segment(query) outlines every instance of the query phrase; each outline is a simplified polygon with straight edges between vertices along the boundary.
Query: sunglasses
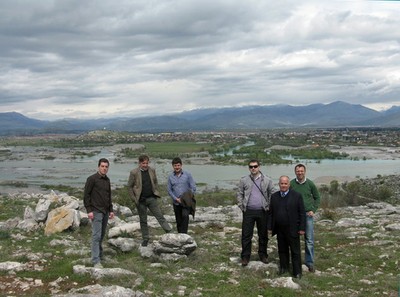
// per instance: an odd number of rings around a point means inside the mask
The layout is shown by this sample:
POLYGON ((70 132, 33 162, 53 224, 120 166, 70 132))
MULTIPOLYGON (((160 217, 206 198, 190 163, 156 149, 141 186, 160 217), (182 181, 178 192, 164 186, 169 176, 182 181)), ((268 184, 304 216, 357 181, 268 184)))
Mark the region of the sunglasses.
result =
POLYGON ((250 170, 251 169, 260 167, 257 165, 249 165, 250 170))

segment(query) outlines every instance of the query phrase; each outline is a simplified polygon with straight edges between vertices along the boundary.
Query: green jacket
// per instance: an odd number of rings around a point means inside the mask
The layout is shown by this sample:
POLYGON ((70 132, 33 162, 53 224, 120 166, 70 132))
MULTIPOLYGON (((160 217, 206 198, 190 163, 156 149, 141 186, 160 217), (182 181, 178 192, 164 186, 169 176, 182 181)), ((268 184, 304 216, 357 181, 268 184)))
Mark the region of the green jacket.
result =
POLYGON ((295 191, 301 194, 302 195, 306 213, 307 212, 310 211, 316 212, 319 207, 320 203, 320 195, 318 190, 314 183, 310 180, 308 179, 303 183, 302 184, 298 183, 296 179, 292 179, 290 183, 290 188, 295 191))

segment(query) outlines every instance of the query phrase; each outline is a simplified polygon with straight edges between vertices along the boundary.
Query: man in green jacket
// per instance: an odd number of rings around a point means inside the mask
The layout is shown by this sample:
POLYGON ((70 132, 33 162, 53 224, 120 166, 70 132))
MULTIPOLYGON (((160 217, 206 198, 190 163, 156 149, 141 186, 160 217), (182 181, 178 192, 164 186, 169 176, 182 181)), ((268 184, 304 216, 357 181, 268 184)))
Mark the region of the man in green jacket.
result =
POLYGON ((295 166, 295 172, 296 178, 290 181, 290 185, 291 189, 301 194, 302 196, 306 213, 306 223, 305 238, 305 263, 308 268, 310 272, 315 272, 314 261, 314 216, 320 204, 320 194, 317 188, 313 182, 305 176, 306 172, 306 168, 304 164, 299 164, 295 166))

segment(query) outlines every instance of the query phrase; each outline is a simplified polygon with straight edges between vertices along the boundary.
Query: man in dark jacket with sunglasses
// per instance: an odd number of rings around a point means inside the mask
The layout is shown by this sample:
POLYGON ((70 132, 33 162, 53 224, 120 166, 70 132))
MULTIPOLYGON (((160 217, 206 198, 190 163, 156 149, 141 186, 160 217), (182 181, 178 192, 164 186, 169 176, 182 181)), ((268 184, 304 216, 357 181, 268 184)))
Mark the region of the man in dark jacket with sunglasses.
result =
POLYGON ((239 207, 243 213, 242 230, 241 245, 242 243, 241 262, 242 266, 247 266, 250 260, 252 240, 254 227, 256 223, 258 236, 258 253, 260 261, 267 263, 268 256, 267 251, 268 238, 267 229, 267 213, 272 193, 277 191, 273 184, 272 179, 263 174, 260 170, 260 164, 258 160, 252 159, 248 164, 250 174, 245 176, 240 179, 237 194, 237 202, 239 207))

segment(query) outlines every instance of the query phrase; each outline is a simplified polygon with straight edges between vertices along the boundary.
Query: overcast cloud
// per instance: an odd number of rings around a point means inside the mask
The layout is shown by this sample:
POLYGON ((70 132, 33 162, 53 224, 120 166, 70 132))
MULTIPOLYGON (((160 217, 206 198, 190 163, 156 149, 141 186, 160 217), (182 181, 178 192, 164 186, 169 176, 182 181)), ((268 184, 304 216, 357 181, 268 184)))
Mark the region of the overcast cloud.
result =
POLYGON ((328 103, 339 100, 381 110, 400 103, 400 1, 334 1, 190 0, 109 0, 93 1, 89 0, 37 1, 2 0, 0 4, 0 112, 17 111, 29 117, 40 119, 89 118, 124 116, 135 116, 172 113, 196 108, 277 104, 306 105, 314 103, 328 103))

